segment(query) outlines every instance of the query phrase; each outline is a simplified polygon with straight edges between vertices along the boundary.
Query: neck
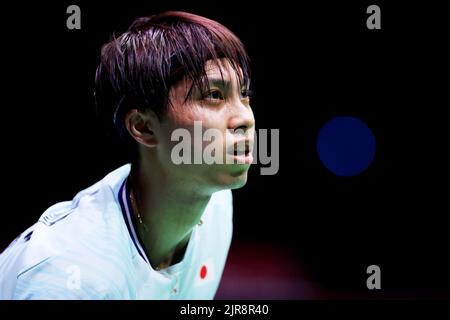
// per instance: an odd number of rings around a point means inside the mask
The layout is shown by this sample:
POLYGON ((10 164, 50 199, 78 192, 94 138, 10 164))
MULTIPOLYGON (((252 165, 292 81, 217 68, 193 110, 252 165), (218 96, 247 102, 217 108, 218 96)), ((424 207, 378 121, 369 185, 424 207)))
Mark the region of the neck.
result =
POLYGON ((178 179, 171 179, 162 169, 155 166, 142 166, 132 167, 129 183, 133 194, 135 215, 139 214, 143 224, 138 222, 138 231, 144 243, 151 265, 157 269, 161 269, 179 261, 183 256, 193 228, 197 224, 198 224, 211 195, 203 195, 190 188, 178 179))

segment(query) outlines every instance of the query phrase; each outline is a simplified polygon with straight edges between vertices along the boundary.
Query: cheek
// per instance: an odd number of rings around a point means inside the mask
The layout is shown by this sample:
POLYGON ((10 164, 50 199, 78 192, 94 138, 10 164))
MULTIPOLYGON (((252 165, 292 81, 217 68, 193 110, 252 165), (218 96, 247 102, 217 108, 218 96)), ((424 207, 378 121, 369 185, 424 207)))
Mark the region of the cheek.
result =
POLYGON ((196 113, 194 109, 187 105, 183 105, 170 108, 167 114, 167 122, 173 129, 180 128, 184 128, 188 127, 192 125, 196 117, 196 113))
POLYGON ((227 119, 226 115, 219 109, 215 110, 207 107, 203 107, 199 105, 185 105, 183 106, 179 106, 170 110, 169 114, 169 118, 170 126, 173 130, 179 128, 184 128, 188 130, 193 133, 194 131, 194 124, 196 127, 201 126, 203 132, 208 129, 214 128, 223 131, 225 131, 227 127, 226 119, 227 119))
POLYGON ((188 107, 179 107, 177 108, 170 108, 161 126, 161 138, 162 142, 168 141, 169 145, 172 145, 177 142, 171 141, 172 136, 176 131, 178 136, 181 131, 184 137, 186 130, 192 135, 194 131, 194 121, 196 120, 195 115, 192 110, 188 107))
POLYGON ((188 115, 173 117, 169 123, 167 123, 163 131, 164 133, 162 139, 164 141, 161 146, 165 154, 170 154, 172 150, 182 142, 187 147, 191 150, 191 154, 203 155, 204 153, 216 155, 218 153, 224 155, 226 152, 227 131, 223 119, 213 117, 210 115, 189 113, 188 115))

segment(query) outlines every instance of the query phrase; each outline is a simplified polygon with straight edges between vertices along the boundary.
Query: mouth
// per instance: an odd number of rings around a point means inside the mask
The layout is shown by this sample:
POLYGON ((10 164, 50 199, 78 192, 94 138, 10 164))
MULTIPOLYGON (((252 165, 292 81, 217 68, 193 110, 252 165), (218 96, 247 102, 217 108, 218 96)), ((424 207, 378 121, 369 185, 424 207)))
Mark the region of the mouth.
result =
POLYGON ((248 144, 248 142, 246 142, 245 145, 235 145, 233 154, 236 156, 240 156, 249 154, 250 152, 250 148, 248 144))
POLYGON ((247 164, 252 163, 253 159, 252 155, 252 151, 253 141, 249 140, 241 140, 236 142, 232 145, 232 146, 228 148, 228 153, 234 161, 232 162, 234 163, 247 164))

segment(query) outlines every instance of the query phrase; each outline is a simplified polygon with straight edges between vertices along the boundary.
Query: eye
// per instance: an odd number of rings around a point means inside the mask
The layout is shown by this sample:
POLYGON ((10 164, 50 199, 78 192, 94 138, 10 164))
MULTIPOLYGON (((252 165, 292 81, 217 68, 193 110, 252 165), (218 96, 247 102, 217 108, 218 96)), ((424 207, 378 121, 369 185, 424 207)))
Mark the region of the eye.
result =
POLYGON ((203 95, 203 99, 208 100, 215 102, 217 101, 224 100, 224 97, 221 91, 217 90, 212 90, 203 95))

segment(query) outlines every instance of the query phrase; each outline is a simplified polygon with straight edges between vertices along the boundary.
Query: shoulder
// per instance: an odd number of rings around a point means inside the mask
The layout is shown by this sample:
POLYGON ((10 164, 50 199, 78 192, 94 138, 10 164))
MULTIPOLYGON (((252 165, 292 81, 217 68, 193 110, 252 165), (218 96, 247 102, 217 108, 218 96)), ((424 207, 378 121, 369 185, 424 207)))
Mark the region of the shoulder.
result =
POLYGON ((22 254, 20 266, 16 271, 17 275, 17 298, 26 298, 34 291, 33 297, 38 299, 39 293, 59 292, 62 298, 73 295, 75 299, 81 297, 98 298, 114 291, 115 284, 121 281, 120 275, 127 274, 132 253, 120 206, 117 201, 117 192, 129 172, 122 167, 108 175, 102 180, 77 194, 72 201, 61 202, 47 209, 40 218, 28 240, 22 254), (75 279, 79 274, 81 283, 80 290, 70 288, 71 279, 75 279))
POLYGON ((70 251, 74 251, 82 253, 97 250, 113 250, 116 243, 122 240, 121 234, 127 235, 120 206, 117 197, 118 189, 127 176, 117 174, 116 170, 92 186, 78 193, 72 201, 58 203, 47 209, 38 220, 30 240, 29 251, 36 252, 42 251, 44 260, 48 256, 65 254, 70 251))
POLYGON ((123 288, 127 288, 129 270, 125 270, 123 263, 116 263, 121 260, 116 256, 112 256, 108 259, 104 259, 98 256, 92 256, 88 254, 81 257, 73 251, 68 253, 51 256, 28 268, 23 270, 18 274, 13 294, 13 299, 113 299, 123 297, 123 288))

